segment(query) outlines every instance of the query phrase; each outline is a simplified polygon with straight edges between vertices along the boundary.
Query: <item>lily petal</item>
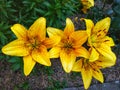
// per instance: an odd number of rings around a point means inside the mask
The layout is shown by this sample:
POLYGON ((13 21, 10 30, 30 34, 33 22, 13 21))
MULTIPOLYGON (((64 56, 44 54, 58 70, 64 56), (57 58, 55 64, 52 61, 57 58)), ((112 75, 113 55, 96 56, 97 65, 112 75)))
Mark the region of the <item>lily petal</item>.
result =
POLYGON ((116 60, 116 56, 115 55, 112 51, 110 47, 104 44, 102 44, 101 47, 97 48, 96 48, 101 55, 102 53, 102 55, 110 60, 114 60, 112 61, 116 60))
POLYGON ((50 27, 47 28, 47 32, 49 36, 49 37, 58 36, 62 37, 63 35, 63 31, 59 29, 50 27))
POLYGON ((115 65, 116 61, 116 59, 110 59, 101 55, 100 56, 99 58, 96 62, 96 64, 102 68, 111 67, 111 66, 115 65))
POLYGON ((65 50, 61 50, 60 54, 60 58, 63 68, 65 71, 66 72, 68 73, 72 70, 73 66, 74 62, 75 64, 76 56, 73 54, 75 53, 69 52, 69 55, 66 51, 65 53, 65 50))
POLYGON ((29 55, 24 57, 23 56, 24 66, 24 73, 27 77, 29 75, 36 63, 32 58, 31 55, 29 55))
POLYGON ((99 53, 92 47, 93 48, 89 48, 91 49, 89 50, 91 54, 90 55, 89 60, 90 62, 94 62, 94 61, 98 60, 99 56, 99 53))
POLYGON ((29 53, 29 51, 27 47, 25 47, 25 42, 22 40, 17 40, 19 39, 15 40, 6 45, 2 48, 2 52, 5 54, 15 56, 27 56, 29 53))
POLYGON ((90 68, 87 69, 83 68, 81 72, 84 85, 84 88, 87 89, 88 89, 91 83, 92 77, 92 72, 90 68))
POLYGON ((93 21, 89 19, 85 19, 83 18, 80 20, 85 20, 86 26, 87 31, 86 29, 88 36, 90 36, 93 29, 94 25, 93 21))
POLYGON ((81 59, 77 61, 76 61, 73 66, 72 71, 80 72, 82 68, 82 59, 81 59))
POLYGON ((85 48, 81 46, 80 48, 76 48, 74 51, 77 57, 78 56, 86 58, 89 58, 89 53, 85 48))
POLYGON ((110 37, 106 36, 100 41, 103 43, 104 43, 109 46, 115 46, 113 39, 110 37))
POLYGON ((54 48, 50 49, 49 54, 50 54, 50 58, 58 58, 60 55, 61 48, 59 47, 52 47, 54 48))
POLYGON ((43 42, 43 43, 47 48, 51 48, 56 45, 60 42, 61 38, 60 36, 53 36, 49 38, 46 38, 43 42))
POLYGON ((82 30, 80 31, 76 31, 71 34, 70 37, 71 38, 74 40, 74 46, 72 47, 79 47, 84 43, 86 42, 88 36, 86 32, 87 31, 82 30))
POLYGON ((102 73, 99 69, 95 69, 94 71, 93 69, 93 77, 98 80, 102 83, 104 82, 103 74, 102 73))
POLYGON ((109 29, 111 20, 108 16, 107 18, 103 19, 96 23, 96 24, 93 30, 93 33, 96 34, 98 38, 103 38, 107 33, 109 29))
POLYGON ((43 65, 47 66, 51 66, 51 63, 49 57, 49 53, 47 51, 46 47, 42 46, 41 45, 41 49, 37 50, 33 50, 32 52, 32 56, 35 61, 43 65))
POLYGON ((38 36, 40 39, 44 40, 46 35, 46 19, 43 17, 41 17, 37 19, 32 25, 29 29, 30 33, 30 35, 34 37, 34 36, 38 36))
POLYGON ((66 26, 64 30, 64 34, 67 36, 69 36, 73 31, 74 33, 74 25, 72 21, 68 18, 66 20, 66 26))
POLYGON ((27 33, 27 29, 23 26, 19 24, 16 24, 12 26, 11 29, 17 37, 18 38, 22 38, 22 39, 26 38, 27 33))

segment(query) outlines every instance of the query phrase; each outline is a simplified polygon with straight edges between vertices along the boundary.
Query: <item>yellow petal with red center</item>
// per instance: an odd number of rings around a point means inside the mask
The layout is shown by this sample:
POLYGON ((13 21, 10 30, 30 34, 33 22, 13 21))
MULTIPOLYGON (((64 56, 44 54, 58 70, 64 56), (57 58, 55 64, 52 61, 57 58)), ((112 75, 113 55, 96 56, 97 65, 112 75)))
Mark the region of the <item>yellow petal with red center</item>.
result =
POLYGON ((90 62, 94 62, 94 61, 98 60, 99 56, 99 54, 93 47, 91 48, 90 48, 89 52, 90 50, 90 55, 89 60, 90 62))
POLYGON ((67 36, 68 36, 72 33, 74 32, 74 25, 72 21, 68 18, 66 20, 66 26, 64 30, 64 34, 67 36))
POLYGON ((71 52, 67 53, 66 51, 62 50, 61 50, 60 54, 60 58, 63 68, 65 71, 65 72, 70 73, 71 69, 72 71, 73 65, 75 63, 76 57, 73 52, 71 52))
POLYGON ((103 74, 102 73, 99 69, 95 68, 93 71, 93 77, 98 80, 102 83, 104 82, 103 74))
POLYGON ((102 44, 101 47, 97 48, 96 48, 99 53, 102 54, 102 55, 110 60, 114 60, 112 61, 116 60, 116 56, 115 55, 112 51, 110 47, 104 44, 102 44))
POLYGON ((49 36, 49 37, 58 36, 63 37, 63 31, 59 29, 50 27, 47 28, 47 32, 49 36))
POLYGON ((17 37, 18 38, 22 38, 22 39, 26 38, 27 32, 26 28, 23 26, 19 24, 16 24, 12 26, 11 29, 17 37))
POLYGON ((87 31, 80 30, 82 31, 77 31, 73 32, 70 36, 70 38, 74 40, 73 43, 73 47, 78 48, 76 47, 81 47, 82 44, 86 42, 88 36, 86 32, 87 31))
POLYGON ((115 46, 113 39, 110 37, 106 36, 101 40, 99 40, 99 41, 108 45, 109 46, 115 46))
POLYGON ((111 67, 111 66, 115 65, 116 61, 116 59, 110 59, 101 55, 100 56, 99 58, 96 62, 96 64, 102 68, 111 67))
POLYGON ((23 57, 24 67, 24 73, 27 77, 28 76, 34 67, 36 63, 32 58, 31 55, 30 55, 23 57))
POLYGON ((91 35, 94 25, 93 21, 89 19, 86 19, 82 18, 81 21, 82 19, 85 20, 86 25, 86 29, 88 36, 92 36, 91 35))
POLYGON ((61 38, 60 36, 53 36, 49 38, 47 38, 42 42, 47 48, 51 48, 56 45, 60 42, 61 38))
POLYGON ((49 53, 47 51, 46 47, 42 46, 41 47, 41 48, 37 50, 33 50, 32 53, 32 58, 37 62, 43 65, 47 66, 51 66, 51 63, 49 57, 49 53))
POLYGON ((76 61, 73 66, 72 71, 79 72, 81 71, 82 67, 82 59, 81 59, 77 61, 76 61))
POLYGON ((88 89, 91 83, 92 77, 92 72, 90 68, 85 68, 87 69, 83 68, 81 71, 82 78, 83 80, 85 90, 86 89, 88 89))
POLYGON ((29 51, 27 47, 25 47, 25 42, 22 40, 15 40, 6 45, 2 48, 2 52, 5 54, 15 56, 27 56, 29 53, 29 51))
POLYGON ((34 23, 33 23, 29 29, 29 32, 31 33, 29 33, 31 37, 37 36, 42 40, 44 40, 46 36, 46 19, 43 17, 38 18, 34 23))
POLYGON ((78 56, 86 58, 89 58, 89 52, 83 47, 79 47, 81 48, 76 48, 74 51, 77 57, 78 56))
POLYGON ((107 33, 109 29, 111 20, 108 16, 107 18, 103 19, 96 23, 95 27, 94 28, 92 34, 93 32, 96 36, 97 34, 97 38, 101 38, 105 37, 105 36, 107 33))
POLYGON ((52 47, 54 48, 50 49, 49 54, 50 54, 50 58, 58 58, 60 55, 61 48, 59 47, 52 47))

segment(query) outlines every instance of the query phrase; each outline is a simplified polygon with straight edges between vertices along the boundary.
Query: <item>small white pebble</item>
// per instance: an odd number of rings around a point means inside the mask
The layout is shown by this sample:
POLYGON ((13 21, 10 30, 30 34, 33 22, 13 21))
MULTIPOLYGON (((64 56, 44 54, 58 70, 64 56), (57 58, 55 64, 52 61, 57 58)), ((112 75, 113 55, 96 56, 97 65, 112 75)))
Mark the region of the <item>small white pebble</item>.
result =
POLYGON ((119 81, 115 81, 115 83, 120 83, 119 81))

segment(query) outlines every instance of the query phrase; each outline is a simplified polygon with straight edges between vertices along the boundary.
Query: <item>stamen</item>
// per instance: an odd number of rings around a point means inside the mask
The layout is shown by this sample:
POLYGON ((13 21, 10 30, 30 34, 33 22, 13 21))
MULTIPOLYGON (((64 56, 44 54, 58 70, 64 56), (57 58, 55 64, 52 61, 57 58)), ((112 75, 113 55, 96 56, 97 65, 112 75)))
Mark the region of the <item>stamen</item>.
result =
POLYGON ((108 40, 103 41, 106 42, 110 40, 108 40))

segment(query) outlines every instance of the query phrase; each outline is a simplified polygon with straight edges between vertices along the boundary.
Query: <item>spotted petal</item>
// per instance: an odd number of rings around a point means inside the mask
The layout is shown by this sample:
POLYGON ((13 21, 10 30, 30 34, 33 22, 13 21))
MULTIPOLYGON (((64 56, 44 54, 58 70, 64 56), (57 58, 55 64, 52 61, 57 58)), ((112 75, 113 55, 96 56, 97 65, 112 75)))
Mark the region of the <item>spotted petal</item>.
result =
POLYGON ((114 60, 112 61, 116 60, 116 56, 115 55, 112 51, 110 47, 104 44, 102 44, 101 47, 97 48, 96 48, 101 55, 102 53, 102 55, 110 60, 114 60))
POLYGON ((99 58, 96 62, 97 66, 100 66, 102 68, 110 67, 114 65, 115 65, 116 61, 116 59, 110 59, 101 55, 100 56, 99 58))
POLYGON ((112 38, 108 36, 106 36, 102 39, 98 41, 106 44, 106 45, 111 46, 115 46, 114 42, 112 38))
POLYGON ((96 34, 98 38, 102 38, 105 37, 105 36, 107 33, 109 29, 111 20, 108 16, 107 18, 103 19, 96 23, 95 27, 94 28, 92 33, 96 34))
POLYGON ((93 77, 98 80, 99 80, 102 84, 104 80, 102 72, 98 69, 96 68, 97 69, 93 70, 93 77))

